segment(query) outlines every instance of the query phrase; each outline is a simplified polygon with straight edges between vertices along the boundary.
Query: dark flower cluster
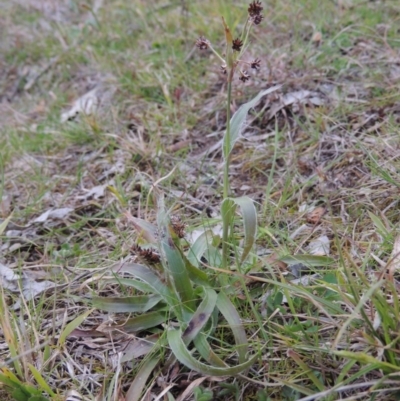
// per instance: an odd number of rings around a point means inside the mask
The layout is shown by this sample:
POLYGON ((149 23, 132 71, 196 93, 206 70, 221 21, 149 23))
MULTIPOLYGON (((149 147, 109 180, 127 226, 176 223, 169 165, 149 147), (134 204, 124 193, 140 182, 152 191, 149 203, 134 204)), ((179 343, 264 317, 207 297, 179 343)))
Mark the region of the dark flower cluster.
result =
POLYGON ((139 257, 143 258, 146 261, 150 263, 156 263, 160 262, 160 256, 156 250, 152 249, 144 249, 137 245, 132 246, 132 251, 136 253, 139 257))
POLYGON ((184 238, 185 234, 185 230, 186 226, 179 216, 172 216, 171 219, 171 226, 176 235, 180 238, 184 238))
POLYGON ((200 36, 197 40, 196 43, 196 47, 197 47, 201 50, 207 50, 209 47, 209 42, 204 36, 200 36))
MULTIPOLYGON (((247 32, 242 32, 242 39, 238 37, 230 42, 232 49, 237 54, 234 57, 233 72, 239 64, 245 64, 253 69, 258 70, 260 69, 261 61, 258 57, 250 62, 246 62, 239 59, 240 58, 243 46, 247 44, 247 39, 251 24, 246 24, 247 32), (243 42, 243 38, 246 38, 246 43, 243 42)), ((255 25, 259 25, 264 18, 262 14, 263 9, 261 1, 255 0, 248 5, 248 20, 255 25)), ((223 63, 221 66, 221 70, 223 74, 227 74, 229 62, 225 59, 214 50, 211 44, 204 36, 200 36, 196 42, 196 46, 201 50, 211 49, 223 63)), ((248 72, 239 68, 239 80, 245 82, 249 80, 250 76, 248 72)))
POLYGON ((263 8, 260 1, 254 1, 249 5, 248 9, 248 13, 251 19, 255 25, 259 25, 262 21, 264 17, 261 13, 263 9, 263 8))
POLYGON ((261 60, 257 58, 253 60, 250 64, 251 68, 254 69, 258 70, 260 68, 261 60))
POLYGON ((242 80, 240 81, 245 82, 250 79, 250 76, 247 71, 243 70, 244 71, 240 70, 240 75, 239 80, 242 80))
POLYGON ((240 51, 243 45, 243 41, 241 39, 237 38, 238 39, 233 40, 232 45, 232 49, 235 51, 241 52, 240 51))

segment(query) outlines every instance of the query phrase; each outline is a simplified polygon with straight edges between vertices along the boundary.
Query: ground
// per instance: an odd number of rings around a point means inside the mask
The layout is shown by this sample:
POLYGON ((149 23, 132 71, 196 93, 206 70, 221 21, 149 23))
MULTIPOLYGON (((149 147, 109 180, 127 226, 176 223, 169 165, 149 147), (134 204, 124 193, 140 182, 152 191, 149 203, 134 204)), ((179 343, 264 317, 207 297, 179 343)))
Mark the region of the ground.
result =
MULTIPOLYGON (((229 174, 232 197, 246 196, 254 201, 258 219, 257 239, 243 268, 234 261, 223 269, 204 256, 199 267, 213 280, 215 293, 227 293, 238 314, 250 355, 258 355, 251 368, 223 377, 186 366, 180 357, 172 361, 165 331, 178 325, 178 317, 146 327, 125 324, 134 315, 93 297, 137 296, 144 287, 130 286, 115 274, 124 266, 146 265, 162 279, 157 255, 143 248, 138 224, 156 223, 161 195, 183 234, 183 254, 190 246, 191 238, 220 223, 224 165, 222 142, 226 126, 227 80, 214 53, 194 46, 201 34, 222 54, 226 51, 222 15, 235 34, 243 28, 249 4, 237 1, 166 2, 132 1, 3 0, 0 4, 0 169, 0 278, 2 285, 0 354, 3 374, 15 374, 22 383, 30 383, 52 398, 65 399, 68 390, 76 391, 86 399, 106 400, 167 399, 314 400, 356 399, 399 400, 399 293, 400 99, 400 5, 397 1, 329 0, 263 1, 263 22, 252 29, 243 61, 261 60, 259 69, 248 69, 250 80, 233 79, 231 114, 265 88, 277 87, 252 107, 232 152, 229 174), (138 385, 138 372, 148 379, 138 385), (163 344, 155 353, 153 343, 163 344), (51 390, 44 387, 35 370, 51 390)), ((217 320, 211 343, 230 367, 240 363, 240 352, 230 348, 237 338, 230 321, 221 310, 226 320, 217 320)), ((234 226, 237 247, 245 232, 238 213, 234 226)), ((12 393, 0 375, 5 395, 12 393)))

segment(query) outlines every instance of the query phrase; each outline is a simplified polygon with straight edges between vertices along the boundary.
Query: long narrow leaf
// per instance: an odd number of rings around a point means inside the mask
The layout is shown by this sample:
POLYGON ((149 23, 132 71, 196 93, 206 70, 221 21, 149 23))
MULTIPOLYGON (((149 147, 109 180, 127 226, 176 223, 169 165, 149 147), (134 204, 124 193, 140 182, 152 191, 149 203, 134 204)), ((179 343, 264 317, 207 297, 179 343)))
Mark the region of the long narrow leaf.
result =
POLYGON ((121 297, 93 297, 92 302, 94 307, 110 312, 118 313, 129 312, 127 313, 142 312, 146 312, 161 301, 162 297, 159 295, 142 295, 144 296, 121 297))
POLYGON ((246 334, 240 317, 236 309, 232 303, 226 295, 222 291, 218 295, 217 306, 220 311, 227 321, 231 329, 235 339, 239 356, 239 362, 242 363, 246 360, 246 354, 248 350, 248 342, 246 334))
POLYGON ((157 294, 163 297, 164 301, 170 305, 175 305, 178 301, 174 294, 170 290, 149 268, 143 265, 132 263, 126 264, 119 269, 119 271, 124 272, 128 272, 137 278, 143 281, 157 294))
POLYGON ((126 287, 132 287, 139 291, 143 292, 144 293, 152 293, 152 287, 141 281, 135 279, 127 278, 123 278, 117 277, 119 278, 108 280, 106 281, 108 281, 119 284, 126 287))
POLYGON ((199 267, 201 259, 211 243, 213 238, 213 234, 212 230, 206 230, 198 236, 198 237, 194 242, 190 248, 188 252, 187 258, 194 266, 199 267))
POLYGON ((256 209, 252 200, 246 196, 231 199, 240 207, 243 220, 245 238, 244 243, 243 252, 241 256, 241 264, 245 260, 252 248, 255 242, 257 231, 257 214, 256 209))
MULTIPOLYGON (((226 161, 233 148, 236 142, 239 138, 248 113, 251 108, 255 107, 262 98, 263 97, 279 89, 282 85, 278 85, 262 91, 250 101, 240 106, 231 119, 230 125, 231 129, 230 136, 229 152, 226 151, 227 147, 223 146, 224 152, 224 157, 226 161)), ((224 144, 227 137, 225 133, 224 140, 224 144)))
POLYGON ((208 362, 212 365, 223 368, 225 368, 229 366, 213 351, 211 347, 207 341, 206 337, 203 333, 199 333, 195 339, 194 340, 194 344, 196 348, 202 357, 208 362))
POLYGON ((215 291, 211 289, 204 289, 204 297, 202 301, 196 311, 193 315, 186 329, 183 334, 183 338, 184 342, 188 345, 200 332, 204 326, 207 322, 215 308, 217 299, 217 295, 215 291))
POLYGON ((129 333, 134 333, 155 327, 165 322, 168 314, 165 310, 164 312, 160 311, 155 312, 149 312, 135 317, 127 320, 123 325, 124 330, 129 333))
POLYGON ((208 275, 190 262, 183 252, 179 249, 180 254, 183 260, 190 279, 190 280, 199 285, 208 287, 210 284, 208 279, 208 275))
POLYGON ((36 381, 41 388, 43 390, 47 392, 50 396, 55 397, 56 397, 56 395, 44 379, 40 372, 31 364, 28 363, 28 366, 30 370, 36 381))
POLYGON ((172 351, 177 359, 183 364, 189 368, 205 375, 216 376, 229 376, 238 374, 247 369, 255 363, 259 355, 255 355, 244 363, 231 367, 221 367, 211 366, 203 363, 198 360, 190 353, 181 337, 181 331, 170 329, 167 333, 168 341, 172 351))
POLYGON ((355 360, 362 364, 370 364, 374 366, 374 369, 377 369, 389 372, 395 371, 400 372, 400 367, 384 361, 381 361, 372 356, 365 353, 360 352, 340 351, 333 351, 334 354, 342 357, 355 360))
POLYGON ((59 338, 58 344, 62 347, 64 345, 67 338, 72 332, 75 329, 83 322, 84 322, 87 317, 92 313, 93 309, 92 309, 85 312, 66 325, 65 329, 64 329, 59 338))
POLYGON ((279 260, 288 264, 301 263, 307 266, 312 267, 325 266, 333 264, 335 260, 329 257, 325 256, 303 254, 301 255, 287 255, 279 258, 279 260))
POLYGON ((191 281, 183 259, 179 251, 176 247, 170 236, 168 239, 162 241, 162 248, 166 259, 165 268, 170 274, 176 291, 179 295, 181 302, 187 307, 192 310, 194 310, 194 298, 195 298, 191 281))
POLYGON ((161 234, 159 239, 160 243, 160 249, 163 254, 161 258, 164 269, 168 274, 174 287, 175 291, 179 296, 181 303, 184 308, 181 312, 185 313, 185 309, 193 312, 195 309, 194 297, 195 299, 193 288, 185 263, 177 246, 174 242, 171 233, 173 230, 171 225, 169 216, 166 213, 164 203, 163 194, 160 194, 157 200, 157 219, 158 229, 161 234))
POLYGON ((1 370, 0 377, 0 382, 3 383, 8 386, 13 387, 22 387, 22 383, 18 378, 18 377, 13 374, 10 370, 6 368, 2 368, 1 370))
POLYGON ((142 392, 145 386, 147 380, 159 361, 159 357, 153 357, 153 358, 146 360, 139 371, 136 375, 125 397, 126 401, 138 401, 141 397, 142 392))

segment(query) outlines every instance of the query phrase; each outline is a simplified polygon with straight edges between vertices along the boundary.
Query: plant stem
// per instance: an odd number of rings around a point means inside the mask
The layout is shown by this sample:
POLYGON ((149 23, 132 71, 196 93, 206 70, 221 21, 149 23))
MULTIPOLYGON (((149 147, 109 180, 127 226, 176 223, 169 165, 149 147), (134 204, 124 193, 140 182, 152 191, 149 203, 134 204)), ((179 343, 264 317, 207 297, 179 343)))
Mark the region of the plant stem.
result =
MULTIPOLYGON (((233 65, 228 71, 227 89, 227 93, 226 130, 226 134, 224 140, 224 151, 225 157, 223 191, 223 197, 224 199, 228 198, 230 193, 229 182, 230 149, 230 131, 231 109, 231 103, 232 81, 233 76, 235 67, 233 65)), ((223 219, 223 227, 222 250, 222 267, 227 268, 228 252, 228 246, 229 232, 230 222, 226 221, 226 219, 223 219)))
POLYGON ((232 68, 228 71, 229 77, 228 75, 227 90, 228 91, 227 95, 226 126, 226 133, 224 143, 225 162, 224 171, 224 189, 223 191, 224 199, 228 197, 230 192, 229 185, 229 176, 230 154, 230 131, 231 109, 231 101, 232 83, 232 79, 234 71, 234 68, 232 68))

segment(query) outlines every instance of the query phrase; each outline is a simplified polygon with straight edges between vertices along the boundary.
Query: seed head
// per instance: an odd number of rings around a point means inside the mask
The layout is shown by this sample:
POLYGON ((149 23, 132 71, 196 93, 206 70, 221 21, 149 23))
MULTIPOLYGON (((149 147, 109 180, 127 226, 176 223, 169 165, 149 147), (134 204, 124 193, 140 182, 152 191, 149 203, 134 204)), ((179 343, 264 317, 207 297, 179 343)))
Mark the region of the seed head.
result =
POLYGON ((264 15, 258 14, 260 15, 256 15, 250 18, 252 19, 252 20, 255 25, 259 25, 262 21, 264 17, 262 16, 264 15))
POLYGON ((209 42, 204 36, 200 36, 197 40, 196 43, 196 47, 197 47, 201 50, 207 50, 209 47, 209 42))
POLYGON ((250 64, 251 68, 254 69, 258 70, 260 68, 261 60, 257 58, 253 60, 250 64))
POLYGON ((135 245, 131 248, 135 253, 146 261, 150 263, 158 263, 160 260, 160 255, 153 249, 142 249, 139 245, 135 245))
POLYGON ((253 2, 249 4, 248 11, 248 13, 250 17, 254 17, 260 15, 263 9, 262 4, 261 6, 261 1, 253 1, 253 2))
POLYGON ((178 216, 172 216, 171 219, 171 224, 172 228, 176 235, 180 238, 184 238, 185 234, 185 228, 186 226, 184 222, 182 222, 181 218, 178 216))
POLYGON ((250 79, 250 77, 247 71, 241 71, 240 69, 240 75, 239 79, 243 82, 245 82, 250 79))
POLYGON ((233 40, 232 44, 232 48, 234 51, 238 51, 238 52, 240 51, 243 44, 243 41, 238 38, 234 40, 233 40))

